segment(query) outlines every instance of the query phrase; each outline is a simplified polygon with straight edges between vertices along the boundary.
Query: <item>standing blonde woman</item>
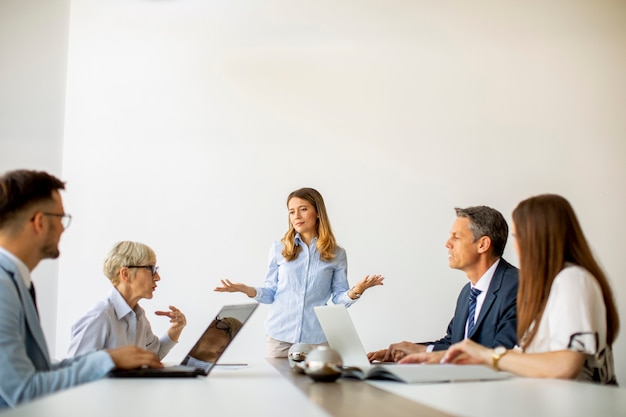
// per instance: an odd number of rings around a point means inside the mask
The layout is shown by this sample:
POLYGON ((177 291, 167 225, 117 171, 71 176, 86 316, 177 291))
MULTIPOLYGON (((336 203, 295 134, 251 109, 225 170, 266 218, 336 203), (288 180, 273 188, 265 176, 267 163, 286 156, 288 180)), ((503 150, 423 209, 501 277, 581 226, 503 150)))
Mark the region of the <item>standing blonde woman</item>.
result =
POLYGON ((302 188, 289 194, 287 201, 289 224, 288 230, 281 241, 275 242, 270 249, 269 264, 264 286, 252 287, 239 283, 234 283, 227 279, 221 280, 223 285, 214 289, 219 292, 241 292, 261 303, 272 304, 270 312, 265 324, 267 334, 266 341, 267 353, 269 357, 286 357, 289 349, 293 343, 323 344, 327 341, 312 308, 324 305, 331 299, 336 304, 352 305, 370 287, 383 284, 383 278, 379 275, 367 276, 353 287, 349 287, 347 277, 347 262, 345 250, 337 245, 321 194, 313 188, 302 188))
POLYGON ((548 194, 533 197, 521 202, 513 212, 513 231, 520 263, 520 282, 518 296, 518 334, 521 350, 489 349, 467 340, 452 346, 444 357, 444 361, 459 363, 481 363, 523 376, 574 379, 599 383, 617 385, 613 363, 612 346, 619 332, 619 318, 612 291, 605 275, 594 258, 575 214, 569 202, 561 196, 548 194))

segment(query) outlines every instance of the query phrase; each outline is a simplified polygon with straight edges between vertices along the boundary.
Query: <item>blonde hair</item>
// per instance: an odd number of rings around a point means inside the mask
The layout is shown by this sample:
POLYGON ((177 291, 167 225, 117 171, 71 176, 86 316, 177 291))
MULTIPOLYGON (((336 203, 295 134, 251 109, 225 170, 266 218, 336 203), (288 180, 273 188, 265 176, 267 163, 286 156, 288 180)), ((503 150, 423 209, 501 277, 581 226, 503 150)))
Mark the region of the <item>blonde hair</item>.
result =
MULTIPOLYGON (((334 258, 337 245, 326 210, 323 198, 319 192, 312 188, 301 188, 289 194, 287 201, 287 206, 292 198, 296 197, 304 200, 310 203, 316 211, 318 216, 316 227, 316 231, 318 238, 316 242, 316 247, 322 260, 328 261, 334 258)), ((302 249, 300 246, 295 244, 296 231, 290 221, 288 221, 289 227, 281 241, 285 245, 281 255, 288 261, 296 259, 302 249)))
MULTIPOLYGON (((105 258, 103 266, 103 271, 105 275, 115 287, 119 282, 119 272, 122 267, 131 266, 138 266, 156 264, 156 254, 150 247, 142 243, 129 241, 121 241, 114 245, 105 258)), ((132 275, 137 271, 131 271, 132 275)))

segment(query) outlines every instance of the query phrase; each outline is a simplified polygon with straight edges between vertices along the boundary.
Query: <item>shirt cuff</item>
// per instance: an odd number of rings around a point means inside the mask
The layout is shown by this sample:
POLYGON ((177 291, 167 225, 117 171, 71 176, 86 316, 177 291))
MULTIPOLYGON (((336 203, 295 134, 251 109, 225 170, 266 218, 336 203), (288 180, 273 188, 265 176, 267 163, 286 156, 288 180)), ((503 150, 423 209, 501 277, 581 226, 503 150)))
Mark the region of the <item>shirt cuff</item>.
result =
POLYGON ((161 345, 166 347, 169 349, 173 348, 178 342, 174 341, 170 338, 168 333, 165 334, 165 335, 160 338, 161 345))
POLYGON ((346 306, 347 307, 353 304, 359 300, 357 297, 357 299, 353 299, 349 296, 350 290, 349 288, 344 294, 343 299, 344 299, 344 303, 346 306))
POLYGON ((96 359, 93 361, 98 364, 99 369, 102 376, 106 375, 111 371, 116 368, 115 364, 112 358, 108 352, 103 350, 99 351, 93 352, 86 354, 96 359))

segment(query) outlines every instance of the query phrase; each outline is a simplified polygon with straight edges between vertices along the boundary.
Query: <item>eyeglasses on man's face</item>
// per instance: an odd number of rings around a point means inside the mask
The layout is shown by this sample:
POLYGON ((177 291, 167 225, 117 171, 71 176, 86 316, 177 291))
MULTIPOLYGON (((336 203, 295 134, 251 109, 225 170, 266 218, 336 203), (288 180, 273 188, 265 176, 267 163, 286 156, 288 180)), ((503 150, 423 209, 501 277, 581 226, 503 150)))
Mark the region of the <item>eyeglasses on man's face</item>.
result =
POLYGON ((70 214, 64 213, 59 214, 57 213, 42 212, 42 214, 48 216, 59 217, 61 222, 61 223, 65 229, 68 228, 71 222, 72 217, 70 214))
POLYGON ((142 268, 149 269, 151 272, 152 276, 154 276, 158 273, 159 269, 159 267, 155 265, 144 265, 140 266, 134 265, 128 265, 127 268, 142 268))

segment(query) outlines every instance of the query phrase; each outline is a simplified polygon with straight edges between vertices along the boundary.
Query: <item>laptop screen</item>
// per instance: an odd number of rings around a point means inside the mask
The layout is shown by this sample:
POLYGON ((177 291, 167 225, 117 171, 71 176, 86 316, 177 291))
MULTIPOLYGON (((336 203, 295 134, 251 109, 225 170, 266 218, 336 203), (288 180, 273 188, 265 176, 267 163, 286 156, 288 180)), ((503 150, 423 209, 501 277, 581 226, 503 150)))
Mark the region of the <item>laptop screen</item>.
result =
POLYGON ((181 364, 203 370, 207 375, 253 312, 258 307, 258 303, 250 303, 252 304, 229 305, 223 306, 213 321, 211 322, 202 335, 183 360, 181 364))
POLYGON ((341 305, 314 306, 314 311, 317 316, 323 331, 328 341, 331 348, 339 352, 345 366, 354 366, 364 368, 371 366, 352 320, 345 306, 341 305))

